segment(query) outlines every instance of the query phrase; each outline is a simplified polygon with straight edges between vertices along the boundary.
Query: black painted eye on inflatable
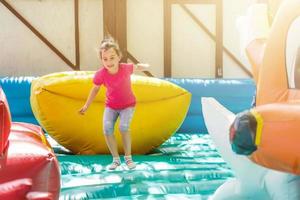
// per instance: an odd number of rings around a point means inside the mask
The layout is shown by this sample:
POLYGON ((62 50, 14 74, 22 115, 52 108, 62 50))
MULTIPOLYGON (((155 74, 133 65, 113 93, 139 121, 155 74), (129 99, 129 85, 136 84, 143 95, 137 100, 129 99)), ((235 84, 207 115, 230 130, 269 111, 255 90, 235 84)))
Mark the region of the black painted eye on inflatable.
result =
POLYGON ((237 115, 233 123, 230 128, 230 139, 232 150, 236 153, 242 155, 251 155, 255 150, 256 152, 257 148, 255 144, 255 138, 256 134, 257 122, 255 116, 250 112, 248 110, 237 115))

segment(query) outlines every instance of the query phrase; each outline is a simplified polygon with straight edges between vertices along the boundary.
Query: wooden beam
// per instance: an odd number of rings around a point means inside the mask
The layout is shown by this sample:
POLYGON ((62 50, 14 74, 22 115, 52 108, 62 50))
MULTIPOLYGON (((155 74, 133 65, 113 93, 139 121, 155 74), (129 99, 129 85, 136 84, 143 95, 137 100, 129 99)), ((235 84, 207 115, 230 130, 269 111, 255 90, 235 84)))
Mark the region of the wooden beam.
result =
POLYGON ((164 77, 170 77, 172 76, 171 65, 172 58, 171 55, 171 40, 172 42, 171 35, 171 22, 172 24, 171 17, 171 1, 169 0, 164 0, 164 77))
POLYGON ((74 22, 75 26, 75 47, 76 59, 76 63, 75 65, 78 70, 80 70, 80 44, 79 27, 79 4, 78 0, 75 0, 74 3, 74 14, 75 24, 74 22))
POLYGON ((69 66, 74 70, 80 70, 68 59, 53 45, 35 28, 20 14, 6 1, 5 0, 1 0, 0 2, 13 14, 28 28, 45 44, 57 55, 69 66))
POLYGON ((103 21, 104 21, 103 25, 104 35, 106 36, 110 35, 114 37, 116 36, 114 35, 116 31, 115 28, 116 27, 115 24, 116 23, 114 15, 111 13, 115 13, 115 0, 103 0, 103 21))
POLYGON ((122 61, 125 62, 127 59, 127 0, 117 0, 116 7, 116 37, 120 46, 122 53, 123 53, 123 57, 122 61))
POLYGON ((223 5, 221 0, 220 0, 216 2, 216 44, 215 53, 216 57, 215 70, 215 78, 223 78, 223 37, 223 5))
POLYGON ((109 35, 113 37, 118 43, 123 54, 122 60, 120 61, 125 62, 126 62, 127 58, 127 0, 103 0, 103 6, 104 28, 104 35, 107 36, 109 35))

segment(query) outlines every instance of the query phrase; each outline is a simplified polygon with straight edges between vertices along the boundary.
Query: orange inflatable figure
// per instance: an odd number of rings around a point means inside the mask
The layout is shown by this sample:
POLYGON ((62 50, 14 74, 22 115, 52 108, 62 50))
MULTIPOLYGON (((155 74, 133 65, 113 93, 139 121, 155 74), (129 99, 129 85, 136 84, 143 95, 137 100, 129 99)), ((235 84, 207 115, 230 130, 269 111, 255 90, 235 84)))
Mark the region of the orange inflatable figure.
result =
POLYGON ((299 70, 300 60, 300 53, 299 48, 300 42, 299 35, 290 40, 292 28, 296 23, 299 31, 300 27, 300 0, 287 0, 282 2, 277 14, 274 19, 268 38, 265 40, 261 39, 252 41, 247 47, 246 51, 253 68, 253 73, 257 87, 256 106, 251 111, 242 113, 238 115, 231 127, 230 134, 232 149, 239 154, 248 155, 251 160, 260 165, 273 169, 300 175, 300 88, 299 84, 300 76, 299 70), (289 44, 294 45, 293 52, 295 58, 293 63, 288 61, 289 44))

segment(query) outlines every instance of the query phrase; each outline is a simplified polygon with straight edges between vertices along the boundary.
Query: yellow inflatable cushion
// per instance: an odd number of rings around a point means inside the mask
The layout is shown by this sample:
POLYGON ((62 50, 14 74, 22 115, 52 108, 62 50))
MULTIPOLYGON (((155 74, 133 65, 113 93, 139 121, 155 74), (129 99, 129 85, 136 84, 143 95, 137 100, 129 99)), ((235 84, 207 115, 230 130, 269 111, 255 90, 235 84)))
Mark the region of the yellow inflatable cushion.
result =
MULTIPOLYGON (((94 101, 89 108, 85 115, 78 114, 78 110, 83 106, 93 85, 92 80, 95 72, 90 72, 78 71, 76 72, 63 72, 47 75, 34 80, 31 87, 31 104, 34 115, 46 131, 59 143, 76 154, 108 154, 109 152, 104 139, 102 128, 102 118, 105 105, 105 87, 101 87, 100 91, 94 101)), ((132 153, 137 154, 143 154, 160 145, 172 135, 179 127, 183 121, 190 105, 191 95, 188 91, 170 82, 161 79, 132 75, 132 88, 137 100, 134 116, 131 125, 132 153)), ((118 128, 118 119, 115 129, 115 134, 118 144, 119 152, 123 153, 121 138, 118 128)))

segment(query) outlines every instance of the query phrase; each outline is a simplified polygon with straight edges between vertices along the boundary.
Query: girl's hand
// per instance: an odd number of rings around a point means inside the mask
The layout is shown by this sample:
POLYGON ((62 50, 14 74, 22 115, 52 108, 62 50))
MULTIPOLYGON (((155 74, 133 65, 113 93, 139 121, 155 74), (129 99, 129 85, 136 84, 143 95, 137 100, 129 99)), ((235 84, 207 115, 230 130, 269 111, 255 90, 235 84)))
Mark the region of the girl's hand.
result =
POLYGON ((86 111, 88 108, 85 104, 78 112, 79 114, 84 115, 86 111))
POLYGON ((136 69, 140 71, 144 71, 149 70, 147 69, 151 66, 149 64, 139 63, 136 65, 136 69))

